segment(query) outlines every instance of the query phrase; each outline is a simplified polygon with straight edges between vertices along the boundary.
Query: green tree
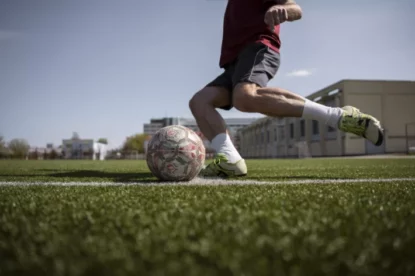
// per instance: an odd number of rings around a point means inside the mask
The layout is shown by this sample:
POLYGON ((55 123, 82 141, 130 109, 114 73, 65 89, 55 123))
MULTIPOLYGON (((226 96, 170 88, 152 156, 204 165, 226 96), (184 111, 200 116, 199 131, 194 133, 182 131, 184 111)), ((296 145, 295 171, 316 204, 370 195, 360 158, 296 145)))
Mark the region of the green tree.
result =
POLYGON ((107 146, 108 142, 107 138, 101 138, 96 141, 99 143, 106 144, 107 146))
POLYGON ((3 136, 0 136, 0 155, 6 151, 6 144, 5 140, 3 136))
POLYGON ((52 149, 49 155, 49 158, 52 159, 56 159, 58 156, 58 154, 55 149, 52 149))
POLYGON ((122 150, 120 149, 112 149, 108 151, 106 157, 106 159, 118 159, 118 153, 122 150))
POLYGON ((144 143, 146 140, 148 136, 145 134, 137 134, 127 137, 123 145, 122 150, 122 151, 126 152, 131 151, 137 151, 140 153, 144 153, 144 143))
POLYGON ((8 147, 10 149, 11 153, 14 158, 25 158, 28 152, 30 147, 28 143, 25 139, 14 139, 9 142, 8 147))
POLYGON ((9 151, 6 145, 6 142, 3 136, 0 136, 0 158, 1 158, 5 157, 9 155, 9 151))
POLYGON ((32 154, 32 159, 33 159, 37 160, 39 157, 39 153, 37 147, 34 152, 32 154))
POLYGON ((0 151, 6 148, 6 144, 5 140, 3 136, 0 136, 0 151))

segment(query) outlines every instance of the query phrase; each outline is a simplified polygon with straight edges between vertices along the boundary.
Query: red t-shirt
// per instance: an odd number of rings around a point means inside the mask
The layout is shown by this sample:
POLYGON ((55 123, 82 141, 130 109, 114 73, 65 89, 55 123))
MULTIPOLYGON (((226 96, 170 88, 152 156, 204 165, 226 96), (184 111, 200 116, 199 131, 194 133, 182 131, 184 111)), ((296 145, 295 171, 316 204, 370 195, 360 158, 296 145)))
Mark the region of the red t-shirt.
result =
POLYGON ((223 28, 223 36, 220 61, 220 67, 223 67, 227 64, 235 60, 240 52, 247 44, 255 42, 260 42, 268 46, 275 51, 279 52, 281 44, 279 36, 280 29, 279 25, 275 26, 273 33, 264 22, 264 17, 267 10, 274 4, 272 0, 228 0, 227 8, 225 12, 223 28))

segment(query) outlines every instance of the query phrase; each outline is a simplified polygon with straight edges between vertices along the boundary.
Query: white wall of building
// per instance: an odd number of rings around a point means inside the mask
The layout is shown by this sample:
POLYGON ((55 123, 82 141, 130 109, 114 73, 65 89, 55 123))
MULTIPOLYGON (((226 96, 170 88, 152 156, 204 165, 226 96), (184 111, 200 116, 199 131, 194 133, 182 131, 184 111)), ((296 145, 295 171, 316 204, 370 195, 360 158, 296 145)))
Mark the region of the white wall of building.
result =
POLYGON ((64 139, 62 142, 62 151, 64 154, 64 158, 69 159, 84 159, 101 160, 105 160, 108 150, 108 146, 104 144, 96 142, 92 139, 64 139))

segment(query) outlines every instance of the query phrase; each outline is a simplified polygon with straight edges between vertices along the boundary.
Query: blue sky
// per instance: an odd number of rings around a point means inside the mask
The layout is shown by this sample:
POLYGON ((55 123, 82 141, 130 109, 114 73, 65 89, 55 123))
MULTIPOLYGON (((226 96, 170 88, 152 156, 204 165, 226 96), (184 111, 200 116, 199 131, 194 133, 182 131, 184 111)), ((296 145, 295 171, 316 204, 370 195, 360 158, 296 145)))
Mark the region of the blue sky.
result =
MULTIPOLYGON (((69 0, 65 1, 41 0, 0 0, 0 134, 7 139, 26 138, 32 146, 43 146, 51 142, 58 146, 63 138, 69 138, 75 130, 84 138, 108 137, 111 147, 120 146, 127 135, 143 132, 143 124, 153 117, 174 116, 191 117, 187 102, 192 95, 221 72, 218 64, 222 34, 222 24, 226 0, 160 0, 156 1, 132 0, 69 0)), ((275 79, 270 82, 270 86, 280 86, 306 96, 342 78, 415 80, 415 16, 415 1, 411 0, 356 0, 344 1, 322 0, 297 0, 303 9, 303 19, 293 23, 284 23, 282 27, 281 67, 275 79)), ((252 117, 260 114, 244 114, 233 110, 221 113, 226 117, 252 117)))

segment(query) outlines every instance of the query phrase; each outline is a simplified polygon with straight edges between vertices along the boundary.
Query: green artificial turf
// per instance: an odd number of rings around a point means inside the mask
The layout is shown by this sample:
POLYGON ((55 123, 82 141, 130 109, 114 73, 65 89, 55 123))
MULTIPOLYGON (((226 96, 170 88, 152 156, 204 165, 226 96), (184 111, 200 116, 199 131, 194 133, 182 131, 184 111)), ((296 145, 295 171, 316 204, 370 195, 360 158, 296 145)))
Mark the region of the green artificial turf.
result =
MULTIPOLYGON (((249 175, 247 179, 268 181, 285 180, 320 179, 398 178, 415 177, 415 157, 406 159, 313 159, 291 160, 248 160, 249 175)), ((155 179, 148 170, 145 161, 74 161, 14 161, 0 160, 0 181, 15 181, 30 182, 39 181, 48 182, 65 181, 69 182, 80 181, 120 182, 155 181, 155 179)))
MULTIPOLYGON (((415 181, 395 181, 366 183, 279 185, 232 185, 212 186, 204 185, 182 186, 157 185, 91 186, 32 186, 28 185, 0 186, 0 275, 400 275, 415 275, 415 181)), ((249 160, 249 179, 272 181, 315 179, 406 178, 415 178, 415 159, 311 159, 307 160, 249 160)), ((0 181, 35 182, 76 182, 152 182, 156 180, 149 174, 144 161, 111 161, 107 162, 77 161, 0 161, 0 181)))

